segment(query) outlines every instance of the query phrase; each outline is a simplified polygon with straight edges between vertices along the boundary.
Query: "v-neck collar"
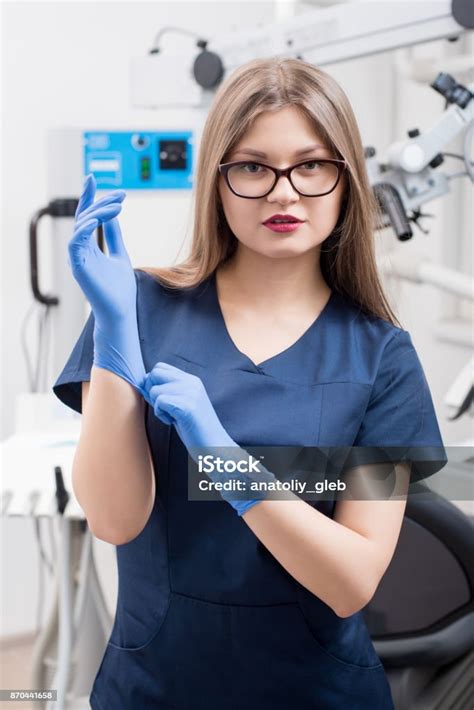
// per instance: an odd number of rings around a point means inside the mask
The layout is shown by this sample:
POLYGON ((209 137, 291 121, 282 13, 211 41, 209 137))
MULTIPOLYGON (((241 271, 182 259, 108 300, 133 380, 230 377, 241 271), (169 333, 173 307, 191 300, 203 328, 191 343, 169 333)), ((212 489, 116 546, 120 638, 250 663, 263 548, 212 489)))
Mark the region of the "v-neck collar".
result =
POLYGON ((215 269, 210 278, 211 292, 218 321, 224 335, 226 341, 235 355, 248 363, 256 372, 263 372, 266 365, 275 362, 288 356, 295 350, 304 344, 304 343, 314 331, 321 327, 322 323, 327 317, 336 296, 336 291, 332 289, 330 295, 325 305, 316 318, 304 332, 289 346, 283 350, 267 358, 259 363, 255 363, 251 358, 240 350, 237 346, 229 333, 219 301, 217 289, 216 271, 215 269))

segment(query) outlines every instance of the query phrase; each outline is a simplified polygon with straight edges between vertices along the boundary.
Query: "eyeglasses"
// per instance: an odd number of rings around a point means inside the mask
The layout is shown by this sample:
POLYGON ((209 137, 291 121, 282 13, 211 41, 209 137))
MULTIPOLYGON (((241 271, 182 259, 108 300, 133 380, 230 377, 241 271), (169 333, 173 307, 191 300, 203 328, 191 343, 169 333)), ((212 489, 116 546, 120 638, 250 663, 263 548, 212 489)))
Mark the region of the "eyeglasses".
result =
POLYGON ((238 161, 223 163, 218 166, 219 171, 223 176, 230 190, 237 196, 248 199, 257 199, 268 195, 275 187, 280 177, 287 177, 294 190, 303 196, 316 197, 326 195, 335 189, 346 166, 346 161, 337 159, 315 159, 308 161, 301 162, 283 169, 279 169, 262 163, 246 161, 238 161), (257 167, 257 171, 247 169, 257 167))

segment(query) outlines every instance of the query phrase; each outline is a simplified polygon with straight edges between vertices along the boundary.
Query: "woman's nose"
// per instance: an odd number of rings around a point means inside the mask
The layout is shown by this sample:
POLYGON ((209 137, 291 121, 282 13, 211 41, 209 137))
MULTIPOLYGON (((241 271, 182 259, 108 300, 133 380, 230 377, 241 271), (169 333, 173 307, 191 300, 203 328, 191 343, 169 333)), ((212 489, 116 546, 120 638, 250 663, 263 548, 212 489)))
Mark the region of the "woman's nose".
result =
POLYGON ((280 176, 279 180, 271 192, 267 195, 267 199, 270 203, 276 201, 281 202, 294 201, 299 199, 299 194, 292 186, 288 178, 289 177, 280 176))

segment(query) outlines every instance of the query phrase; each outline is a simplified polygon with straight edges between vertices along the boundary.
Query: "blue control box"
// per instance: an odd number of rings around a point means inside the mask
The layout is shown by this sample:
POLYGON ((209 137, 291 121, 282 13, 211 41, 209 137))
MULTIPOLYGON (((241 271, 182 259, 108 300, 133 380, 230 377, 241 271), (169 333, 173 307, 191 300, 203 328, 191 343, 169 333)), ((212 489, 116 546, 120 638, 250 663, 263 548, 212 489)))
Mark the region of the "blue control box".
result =
POLYGON ((98 189, 154 190, 159 189, 191 189, 193 176, 193 143, 192 132, 155 132, 89 131, 83 133, 84 155, 84 176, 92 172, 96 179, 98 189))

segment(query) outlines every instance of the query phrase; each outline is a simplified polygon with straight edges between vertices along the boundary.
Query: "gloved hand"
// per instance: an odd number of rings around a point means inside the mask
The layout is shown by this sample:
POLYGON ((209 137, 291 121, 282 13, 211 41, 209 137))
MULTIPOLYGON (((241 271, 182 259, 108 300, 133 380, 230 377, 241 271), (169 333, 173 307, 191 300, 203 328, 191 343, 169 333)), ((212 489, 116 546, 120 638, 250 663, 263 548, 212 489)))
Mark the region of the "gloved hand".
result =
MULTIPOLYGON (((144 386, 147 393, 146 399, 150 402, 156 416, 166 424, 173 425, 192 458, 196 462, 198 455, 206 455, 206 449, 216 447, 227 447, 218 454, 227 460, 240 461, 249 455, 235 443, 223 427, 210 401, 201 379, 165 362, 158 362, 146 376, 144 386)), ((276 481, 275 476, 260 465, 261 472, 254 474, 237 472, 215 471, 208 475, 212 481, 223 482, 234 479, 245 480, 249 491, 251 481, 276 481)), ((265 491, 258 491, 254 500, 235 500, 235 492, 222 490, 221 495, 240 515, 267 496, 265 491)))
POLYGON ((117 218, 126 192, 119 190, 114 191, 94 203, 96 184, 94 176, 90 174, 86 179, 75 215, 76 221, 73 235, 68 246, 70 267, 75 278, 91 306, 94 318, 94 352, 93 365, 112 371, 130 383, 145 396, 143 385, 146 374, 139 341, 136 307, 137 286, 133 268, 123 242, 119 224, 117 218), (93 234, 99 223, 103 223, 104 234, 110 256, 105 255, 99 248, 93 234))

